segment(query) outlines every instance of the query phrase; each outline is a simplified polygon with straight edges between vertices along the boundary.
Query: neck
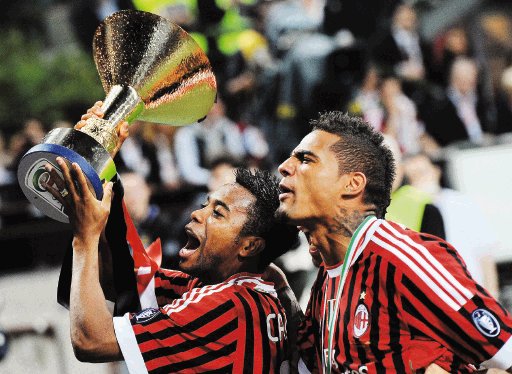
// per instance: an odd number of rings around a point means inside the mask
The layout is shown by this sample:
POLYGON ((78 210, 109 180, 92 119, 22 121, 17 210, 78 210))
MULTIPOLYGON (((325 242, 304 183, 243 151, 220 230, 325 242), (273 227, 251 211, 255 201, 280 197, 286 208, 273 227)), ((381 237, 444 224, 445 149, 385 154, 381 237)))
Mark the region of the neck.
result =
POLYGON ((317 226, 311 229, 311 238, 314 238, 316 245, 319 249, 325 264, 328 266, 333 266, 338 264, 343 261, 349 246, 351 240, 355 232, 361 223, 370 215, 375 215, 375 210, 355 210, 349 211, 341 207, 335 216, 330 218, 329 222, 317 226))

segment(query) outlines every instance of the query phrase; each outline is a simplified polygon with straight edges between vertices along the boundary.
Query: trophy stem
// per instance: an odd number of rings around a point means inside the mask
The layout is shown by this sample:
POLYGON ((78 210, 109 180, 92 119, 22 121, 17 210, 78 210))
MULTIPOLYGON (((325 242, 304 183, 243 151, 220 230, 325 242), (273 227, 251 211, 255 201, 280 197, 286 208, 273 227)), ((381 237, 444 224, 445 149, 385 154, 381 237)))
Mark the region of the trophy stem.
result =
POLYGON ((86 125, 79 130, 93 138, 107 150, 113 159, 119 141, 117 128, 120 123, 130 117, 134 112, 138 112, 143 103, 135 90, 131 86, 114 85, 107 95, 101 108, 104 113, 103 119, 91 118, 86 121, 86 125))

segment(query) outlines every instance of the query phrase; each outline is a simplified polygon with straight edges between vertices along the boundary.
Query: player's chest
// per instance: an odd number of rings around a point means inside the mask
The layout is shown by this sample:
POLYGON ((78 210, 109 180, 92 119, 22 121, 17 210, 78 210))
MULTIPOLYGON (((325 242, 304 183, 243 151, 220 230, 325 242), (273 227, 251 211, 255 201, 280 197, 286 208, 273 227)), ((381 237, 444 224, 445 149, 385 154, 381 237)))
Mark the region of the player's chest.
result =
POLYGON ((357 268, 349 273, 343 289, 339 291, 339 278, 327 278, 324 284, 324 290, 321 302, 317 306, 317 316, 319 323, 319 335, 323 349, 335 356, 341 361, 352 361, 359 359, 363 361, 373 361, 380 355, 392 352, 395 346, 407 333, 397 308, 399 301, 394 288, 391 282, 387 282, 377 273, 372 272, 370 267, 364 272, 364 263, 361 270, 357 268))

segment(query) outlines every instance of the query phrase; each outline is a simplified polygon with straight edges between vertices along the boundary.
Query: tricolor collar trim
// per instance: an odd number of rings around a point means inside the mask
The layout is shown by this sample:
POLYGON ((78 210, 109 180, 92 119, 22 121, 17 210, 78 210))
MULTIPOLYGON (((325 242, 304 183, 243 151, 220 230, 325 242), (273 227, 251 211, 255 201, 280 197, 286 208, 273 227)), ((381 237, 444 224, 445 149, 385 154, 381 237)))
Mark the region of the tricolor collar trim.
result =
MULTIPOLYGON (((362 252, 368 243, 370 238, 379 225, 379 224, 374 225, 372 224, 379 220, 374 216, 368 216, 358 227, 352 237, 348 247, 347 252, 351 250, 354 245, 360 246, 352 257, 350 262, 349 267, 352 266, 362 253, 362 252), (366 239, 361 244, 362 238, 366 239)), ((340 276, 342 271, 343 266, 343 262, 339 263, 339 264, 329 268, 326 265, 326 270, 330 278, 334 278, 340 276)))

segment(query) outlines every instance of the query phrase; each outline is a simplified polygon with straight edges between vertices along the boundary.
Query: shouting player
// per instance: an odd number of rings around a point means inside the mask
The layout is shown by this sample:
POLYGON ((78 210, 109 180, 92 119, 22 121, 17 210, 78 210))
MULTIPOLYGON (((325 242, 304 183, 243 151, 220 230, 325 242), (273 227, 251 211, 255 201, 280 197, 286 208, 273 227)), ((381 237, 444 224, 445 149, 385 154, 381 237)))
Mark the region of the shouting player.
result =
MULTIPOLYGON (((220 372, 277 373, 286 368, 286 317, 273 285, 262 281, 259 275, 271 261, 294 245, 298 239, 297 230, 276 220, 274 214, 279 204, 277 180, 268 173, 241 169, 237 170, 235 183, 225 185, 210 195, 202 208, 191 213, 191 222, 185 227, 189 241, 180 252, 180 268, 187 273, 157 269, 152 280, 155 292, 152 297, 159 304, 136 313, 128 313, 123 317, 112 317, 105 304, 105 298, 99 282, 98 245, 108 217, 111 205, 112 183, 106 184, 103 200, 99 202, 89 191, 85 177, 76 163, 69 167, 61 158, 58 163, 63 172, 64 182, 49 165, 48 167, 53 179, 62 183, 68 193, 65 199, 56 187, 45 186, 64 205, 73 229, 73 260, 70 304, 71 336, 76 356, 82 361, 101 362, 125 359, 131 373, 220 372)), ((139 275, 154 271, 149 267, 138 269, 139 275)))
POLYGON ((383 219, 389 202, 394 173, 394 162, 391 152, 383 144, 383 138, 361 119, 330 111, 312 122, 313 128, 278 169, 282 175, 279 214, 308 232, 312 244, 320 251, 323 261, 311 297, 299 340, 301 347, 301 370, 343 373, 415 373, 435 364, 450 372, 471 371, 480 365, 512 371, 512 318, 490 294, 472 279, 458 253, 451 245, 436 237, 412 231, 383 219))

